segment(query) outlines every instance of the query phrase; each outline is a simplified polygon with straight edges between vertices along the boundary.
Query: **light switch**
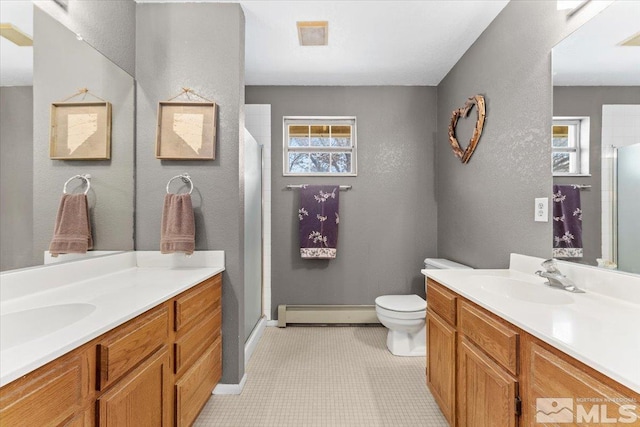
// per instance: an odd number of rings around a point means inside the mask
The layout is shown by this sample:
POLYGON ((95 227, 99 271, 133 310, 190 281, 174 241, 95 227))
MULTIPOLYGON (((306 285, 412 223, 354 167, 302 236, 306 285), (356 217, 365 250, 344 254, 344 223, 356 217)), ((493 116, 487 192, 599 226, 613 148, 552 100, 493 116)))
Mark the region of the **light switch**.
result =
POLYGON ((537 222, 548 222, 548 198, 535 198, 535 202, 534 219, 537 222))

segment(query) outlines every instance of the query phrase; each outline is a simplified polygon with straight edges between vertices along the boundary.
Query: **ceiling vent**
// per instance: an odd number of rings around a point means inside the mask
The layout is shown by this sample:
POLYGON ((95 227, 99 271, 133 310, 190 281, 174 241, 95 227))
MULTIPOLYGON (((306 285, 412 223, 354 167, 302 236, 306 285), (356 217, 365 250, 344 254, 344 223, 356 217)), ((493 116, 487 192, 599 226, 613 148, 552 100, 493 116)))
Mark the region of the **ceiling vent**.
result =
POLYGON ((19 46, 33 46, 33 41, 30 36, 29 36, 12 24, 8 23, 0 23, 0 36, 5 38, 19 46))
POLYGON ((640 46, 640 31, 632 36, 625 40, 620 43, 619 42, 619 46, 633 46, 637 47, 640 46))
POLYGON ((301 46, 324 46, 328 44, 328 21, 298 21, 297 23, 299 42, 301 46))

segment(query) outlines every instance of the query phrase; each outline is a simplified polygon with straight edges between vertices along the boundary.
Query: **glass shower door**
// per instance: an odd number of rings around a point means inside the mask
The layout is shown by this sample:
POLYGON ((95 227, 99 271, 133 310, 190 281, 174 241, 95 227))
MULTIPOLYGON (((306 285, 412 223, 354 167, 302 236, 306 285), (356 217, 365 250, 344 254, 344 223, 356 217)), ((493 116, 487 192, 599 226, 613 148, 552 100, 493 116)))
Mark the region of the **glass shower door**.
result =
POLYGON ((633 145, 617 148, 617 222, 618 234, 617 262, 619 270, 640 274, 640 197, 638 197, 640 186, 640 144, 633 145))
POLYGON ((244 250, 245 275, 244 279, 245 289, 245 324, 244 337, 246 342, 262 315, 262 147, 245 128, 244 173, 245 196, 244 205, 245 210, 244 229, 245 233, 244 238, 244 250))

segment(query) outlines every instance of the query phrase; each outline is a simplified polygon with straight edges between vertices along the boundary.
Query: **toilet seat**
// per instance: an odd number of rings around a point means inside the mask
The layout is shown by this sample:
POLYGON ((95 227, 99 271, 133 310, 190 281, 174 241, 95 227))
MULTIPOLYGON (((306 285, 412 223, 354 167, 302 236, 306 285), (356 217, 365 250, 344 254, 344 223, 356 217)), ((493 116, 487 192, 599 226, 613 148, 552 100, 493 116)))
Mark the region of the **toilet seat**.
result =
POLYGON ((426 301, 417 295, 414 294, 410 295, 388 295, 380 296, 375 299, 375 305, 388 311, 390 311, 402 313, 417 312, 425 311, 427 307, 426 301))

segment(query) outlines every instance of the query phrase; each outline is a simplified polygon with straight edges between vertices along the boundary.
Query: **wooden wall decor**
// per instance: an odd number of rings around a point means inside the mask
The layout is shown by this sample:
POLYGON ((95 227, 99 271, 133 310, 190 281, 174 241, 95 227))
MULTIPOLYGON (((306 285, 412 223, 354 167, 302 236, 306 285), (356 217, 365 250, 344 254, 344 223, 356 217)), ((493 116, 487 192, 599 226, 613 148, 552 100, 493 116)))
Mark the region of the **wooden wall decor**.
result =
POLYGON ((485 106, 485 101, 483 95, 477 95, 468 99, 463 107, 453 111, 448 130, 449 141, 455 156, 460 159, 462 163, 468 163, 478 143, 482 133, 486 115, 485 106), (464 150, 460 146, 455 133, 459 117, 467 117, 474 105, 476 106, 477 114, 476 124, 472 135, 468 144, 464 150))

